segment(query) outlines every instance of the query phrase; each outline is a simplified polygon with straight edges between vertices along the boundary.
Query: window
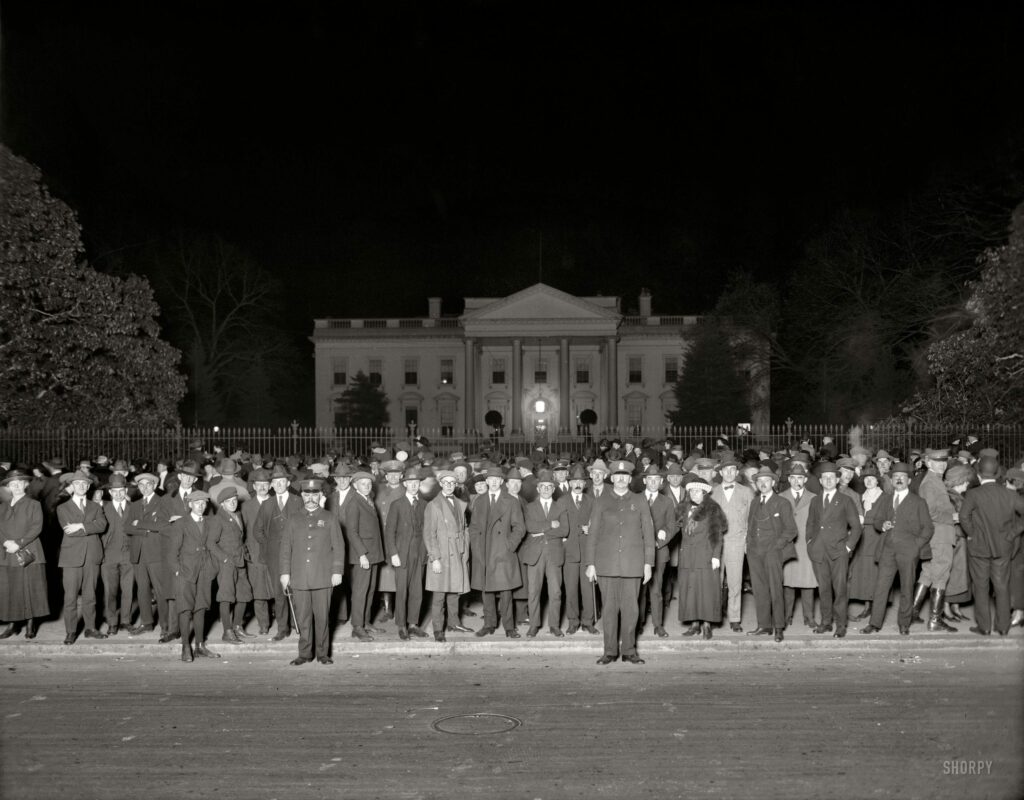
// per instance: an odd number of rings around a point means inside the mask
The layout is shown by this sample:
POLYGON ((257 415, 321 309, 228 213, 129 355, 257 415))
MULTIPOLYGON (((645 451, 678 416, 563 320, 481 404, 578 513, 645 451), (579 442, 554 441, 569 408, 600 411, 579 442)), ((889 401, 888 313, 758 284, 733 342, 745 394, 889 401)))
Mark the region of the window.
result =
POLYGON ((440 382, 444 385, 454 385, 454 359, 450 358, 442 358, 440 361, 440 382))
POLYGON ((504 358, 492 358, 491 363, 491 385, 504 385, 506 382, 506 363, 504 358))
POLYGON ((438 405, 439 419, 441 434, 443 436, 449 437, 453 435, 454 426, 455 406, 454 402, 449 399, 439 401, 438 405))
POLYGON ((374 386, 378 386, 382 385, 382 361, 378 359, 370 359, 368 365, 369 379, 369 383, 374 386))
POLYGON ((541 384, 547 383, 547 362, 543 359, 538 359, 535 366, 534 377, 534 383, 541 384))
POLYGON ((643 420, 644 404, 642 400, 631 400, 627 402, 627 423, 633 433, 637 433, 643 425, 643 420))
POLYGON ((336 386, 345 385, 347 381, 347 358, 335 358, 333 361, 333 384, 336 386))
POLYGON ((418 361, 414 358, 404 359, 404 385, 409 386, 414 386, 418 385, 418 361))
POLYGON ((589 358, 577 358, 575 362, 575 384, 590 384, 590 362, 589 358))
POLYGON ((639 384, 643 382, 642 371, 642 356, 630 356, 628 359, 628 384, 639 384))
POLYGON ((678 358, 674 356, 666 356, 664 360, 664 382, 667 384, 672 384, 677 382, 679 369, 678 358))
POLYGON ((407 428, 413 428, 418 425, 418 408, 414 406, 406 406, 404 412, 405 424, 407 428))

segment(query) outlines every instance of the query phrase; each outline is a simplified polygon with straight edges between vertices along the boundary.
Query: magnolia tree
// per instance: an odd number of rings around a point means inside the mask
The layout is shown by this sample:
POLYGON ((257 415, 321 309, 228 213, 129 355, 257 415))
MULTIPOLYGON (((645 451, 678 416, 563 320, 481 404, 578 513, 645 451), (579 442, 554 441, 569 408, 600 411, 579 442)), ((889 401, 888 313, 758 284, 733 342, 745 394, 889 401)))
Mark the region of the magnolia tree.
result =
POLYGON ((100 273, 86 263, 76 215, 67 205, 49 193, 37 168, 0 145, 0 393, 0 425, 40 427, 59 425, 84 426, 158 426, 178 423, 177 406, 185 392, 185 381, 178 369, 180 353, 159 337, 158 309, 148 281, 136 276, 120 278, 100 273))

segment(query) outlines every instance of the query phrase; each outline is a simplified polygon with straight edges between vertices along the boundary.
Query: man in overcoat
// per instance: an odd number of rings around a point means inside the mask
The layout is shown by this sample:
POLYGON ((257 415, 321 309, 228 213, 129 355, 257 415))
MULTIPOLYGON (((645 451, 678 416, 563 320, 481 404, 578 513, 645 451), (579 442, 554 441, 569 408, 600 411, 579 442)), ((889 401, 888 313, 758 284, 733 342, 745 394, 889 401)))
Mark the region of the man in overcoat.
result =
POLYGON ((226 556, 217 543, 220 538, 220 520, 215 516, 206 516, 205 512, 209 503, 209 495, 203 490, 192 490, 187 497, 189 512, 172 522, 168 535, 172 569, 176 583, 175 600, 182 643, 181 660, 189 664, 194 656, 219 659, 220 655, 206 648, 206 612, 211 606, 212 583, 217 573, 217 566, 226 556), (190 641, 194 629, 196 646, 193 652, 190 641))
POLYGON ((641 585, 651 581, 655 559, 655 533, 649 507, 643 496, 630 493, 629 486, 633 464, 623 459, 611 463, 612 490, 604 490, 595 505, 585 546, 586 575, 590 581, 599 581, 604 605, 603 615, 604 653, 597 663, 601 665, 612 663, 621 655, 623 660, 635 664, 645 663, 636 653, 636 628, 638 616, 638 598, 641 585))
POLYGON ((464 632, 470 630, 461 625, 459 614, 459 597, 470 590, 469 562, 470 550, 466 527, 466 503, 454 495, 457 483, 455 473, 449 470, 438 470, 435 475, 442 490, 428 503, 424 513, 423 537, 428 561, 425 588, 433 593, 431 617, 435 641, 445 642, 445 609, 448 614, 448 627, 464 632))
POLYGON ((256 517, 253 536, 259 543, 261 553, 270 572, 275 591, 274 602, 274 614, 277 621, 277 631, 272 641, 280 641, 290 635, 290 615, 288 603, 281 586, 279 569, 280 563, 279 551, 282 538, 290 516, 301 512, 303 505, 300 498, 289 491, 292 477, 283 465, 278 464, 274 466, 269 478, 273 492, 269 500, 261 505, 256 517))
POLYGON ((295 608, 295 624, 299 635, 298 656, 289 663, 300 666, 313 660, 314 654, 321 665, 334 663, 329 654, 329 619, 330 595, 333 587, 341 585, 346 561, 346 544, 335 515, 321 507, 322 480, 311 479, 300 482, 302 510, 288 518, 279 550, 279 579, 283 590, 291 590, 295 608))

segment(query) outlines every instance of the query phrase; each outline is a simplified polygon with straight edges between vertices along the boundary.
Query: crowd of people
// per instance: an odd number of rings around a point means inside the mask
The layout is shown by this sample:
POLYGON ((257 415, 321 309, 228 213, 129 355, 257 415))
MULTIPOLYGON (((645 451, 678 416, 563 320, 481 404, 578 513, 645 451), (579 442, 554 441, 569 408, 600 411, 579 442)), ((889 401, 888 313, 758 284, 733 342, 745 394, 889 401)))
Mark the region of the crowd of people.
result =
POLYGON ((369 642, 393 618, 400 639, 427 638, 425 615, 436 642, 453 632, 493 635, 536 637, 545 626, 550 637, 603 633, 602 665, 618 660, 643 664, 635 643, 649 616, 657 637, 667 637, 666 610, 675 597, 683 636, 709 639, 720 624, 742 633, 742 594, 752 591, 757 625, 746 634, 783 640, 800 601, 804 625, 814 633, 845 637, 849 621, 866 621, 862 635, 883 630, 894 583, 899 582, 896 628, 906 636, 916 623, 932 632, 952 632, 973 602, 973 633, 986 636, 1024 623, 1024 471, 974 438, 901 456, 855 445, 843 454, 832 440, 799 442, 779 452, 732 451, 724 438, 687 452, 670 441, 625 443, 606 440, 578 457, 535 450, 512 458, 493 453, 433 455, 427 442, 372 445, 363 458, 347 451, 319 457, 265 458, 257 454, 194 451, 185 458, 132 463, 98 456, 68 467, 57 457, 36 465, 0 463, 0 621, 8 623, 0 636, 35 638, 39 624, 62 601, 65 643, 158 631, 160 643, 180 642, 182 661, 220 656, 207 645, 211 610, 219 614, 225 645, 271 634, 278 642, 298 632, 298 654, 291 664, 331 663, 330 636, 337 624, 351 623, 351 636, 369 642), (474 630, 464 624, 470 595, 481 599, 482 625, 474 630))

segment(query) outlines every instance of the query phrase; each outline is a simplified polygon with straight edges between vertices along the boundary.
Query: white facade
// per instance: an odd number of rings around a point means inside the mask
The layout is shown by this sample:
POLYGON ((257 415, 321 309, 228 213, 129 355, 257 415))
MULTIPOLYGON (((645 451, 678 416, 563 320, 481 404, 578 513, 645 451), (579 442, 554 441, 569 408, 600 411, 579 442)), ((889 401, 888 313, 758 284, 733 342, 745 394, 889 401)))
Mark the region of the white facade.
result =
MULTIPOLYGON (((335 427, 335 401, 359 370, 379 381, 389 400, 390 426, 401 429, 413 421, 419 430, 439 430, 456 436, 471 431, 491 432, 484 418, 492 410, 500 413, 505 432, 536 439, 550 435, 579 433, 580 414, 589 409, 597 415, 592 431, 649 428, 666 424, 666 412, 675 408, 673 387, 687 344, 687 330, 700 323, 699 316, 652 316, 650 294, 640 294, 640 316, 622 316, 618 297, 577 297, 540 283, 504 298, 465 298, 465 312, 458 318, 441 318, 439 298, 430 298, 428 317, 395 319, 316 319, 314 328, 317 427, 335 427)), ((767 370, 755 370, 766 377, 755 390, 754 429, 768 426, 767 370)))

